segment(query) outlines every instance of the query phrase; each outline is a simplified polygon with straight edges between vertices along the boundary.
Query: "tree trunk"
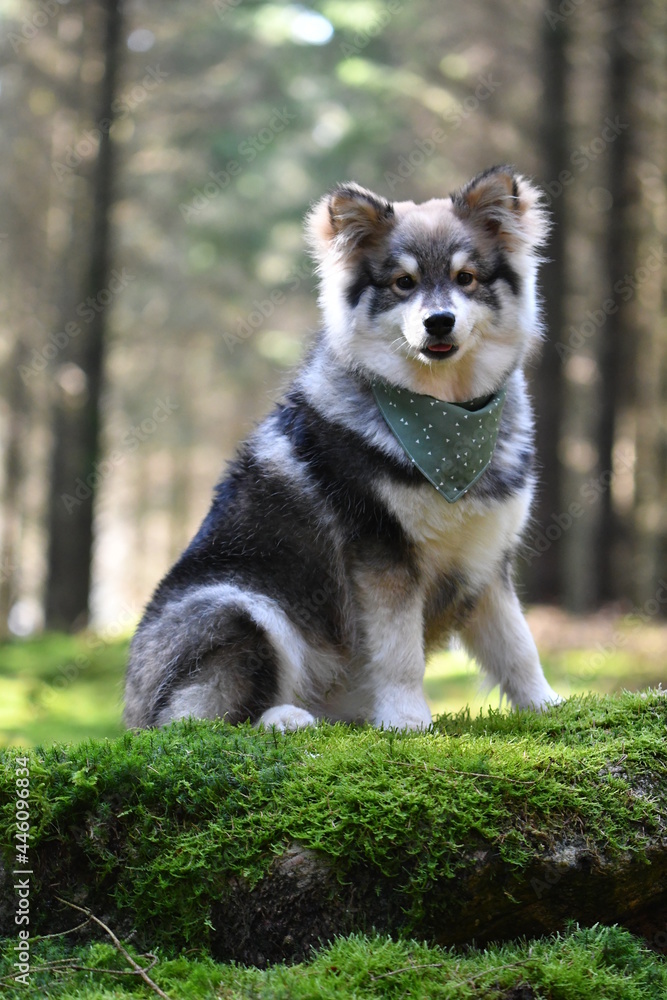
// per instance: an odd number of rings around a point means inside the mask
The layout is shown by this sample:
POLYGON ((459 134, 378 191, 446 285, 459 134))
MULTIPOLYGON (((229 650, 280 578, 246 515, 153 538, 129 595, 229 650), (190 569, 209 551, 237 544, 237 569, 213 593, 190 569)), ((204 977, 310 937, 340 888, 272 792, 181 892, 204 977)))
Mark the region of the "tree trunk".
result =
POLYGON ((113 108, 120 55, 121 12, 119 0, 103 0, 101 7, 104 19, 103 46, 105 69, 101 82, 97 122, 101 136, 92 182, 92 215, 89 239, 90 252, 76 321, 82 332, 71 337, 60 355, 56 374, 57 394, 53 412, 53 446, 48 520, 49 542, 45 614, 48 627, 76 629, 87 623, 93 537, 93 509, 99 475, 100 435, 100 404, 103 381, 104 338, 112 289, 109 285, 109 212, 112 201, 113 151, 109 128, 114 115, 113 108))
POLYGON ((23 483, 23 456, 25 451, 30 408, 27 389, 19 374, 20 367, 27 362, 29 351, 18 339, 14 346, 8 367, 7 406, 8 413, 5 439, 4 478, 2 497, 3 520, 0 536, 0 639, 7 638, 9 613, 16 597, 18 580, 16 571, 18 564, 21 487, 23 483))
MULTIPOLYGON (((562 490, 559 445, 562 408, 562 364, 556 350, 564 329, 565 319, 564 305, 566 294, 566 231, 565 198, 557 195, 553 198, 547 191, 553 225, 547 253, 549 259, 541 269, 541 285, 544 301, 547 336, 538 365, 532 380, 537 413, 537 435, 536 440, 539 474, 539 487, 532 533, 542 535, 551 523, 552 514, 559 514, 562 490)), ((568 34, 567 20, 562 18, 554 21, 545 17, 542 36, 544 94, 541 117, 542 127, 540 140, 543 178, 544 184, 555 183, 567 164, 569 146, 567 118, 567 72, 566 49, 568 34)), ((561 581, 559 547, 556 542, 543 551, 528 552, 529 565, 527 580, 530 599, 537 601, 554 601, 559 598, 561 581)))
POLYGON ((662 4, 648 2, 644 4, 642 66, 633 78, 636 100, 632 122, 638 121, 642 137, 641 168, 636 171, 635 185, 642 199, 639 215, 644 222, 635 276, 637 287, 637 307, 634 311, 635 375, 636 443, 634 469, 634 524, 624 534, 623 562, 633 570, 633 600, 645 612, 667 616, 666 572, 667 560, 667 434, 664 405, 667 394, 667 270, 664 266, 664 207, 667 202, 667 136, 664 124, 664 107, 654 97, 663 90, 667 57, 667 12, 662 4))
MULTIPOLYGON (((614 446, 616 441, 619 410, 635 399, 636 335, 632 318, 636 308, 635 295, 628 301, 613 290, 616 283, 633 274, 637 265, 637 221, 639 198, 639 186, 633 170, 633 151, 637 143, 638 117, 633 98, 633 81, 641 69, 635 54, 639 38, 636 23, 642 5, 630 0, 613 0, 609 8, 610 26, 609 55, 609 117, 618 121, 621 130, 608 149, 610 207, 605 244, 607 286, 605 300, 613 301, 617 308, 609 312, 599 338, 600 408, 597 430, 598 467, 601 473, 614 470, 614 446)), ((613 486, 601 494, 597 537, 595 547, 597 565, 595 603, 607 601, 623 593, 624 587, 616 583, 618 572, 616 556, 623 531, 613 508, 613 486)))

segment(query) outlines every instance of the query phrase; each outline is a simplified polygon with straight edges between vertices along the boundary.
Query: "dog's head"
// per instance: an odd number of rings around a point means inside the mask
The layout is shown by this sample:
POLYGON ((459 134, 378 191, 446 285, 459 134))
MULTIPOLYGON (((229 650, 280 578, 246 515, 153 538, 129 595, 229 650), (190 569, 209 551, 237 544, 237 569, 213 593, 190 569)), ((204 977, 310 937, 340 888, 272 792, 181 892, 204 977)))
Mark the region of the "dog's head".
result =
POLYGON ((339 186, 313 209, 307 221, 308 240, 319 265, 325 336, 334 355, 348 367, 378 375, 391 383, 453 401, 462 401, 493 392, 522 361, 541 335, 536 285, 538 250, 548 234, 548 221, 538 190, 508 167, 495 167, 478 176, 450 197, 421 203, 388 201, 352 183, 339 186))

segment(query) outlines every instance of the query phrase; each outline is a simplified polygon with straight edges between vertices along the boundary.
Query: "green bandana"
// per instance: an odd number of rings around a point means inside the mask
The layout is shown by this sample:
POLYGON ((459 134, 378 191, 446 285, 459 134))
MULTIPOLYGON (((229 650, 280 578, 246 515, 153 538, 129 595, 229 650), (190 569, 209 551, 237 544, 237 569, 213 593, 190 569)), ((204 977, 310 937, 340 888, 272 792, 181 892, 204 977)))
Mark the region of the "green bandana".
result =
POLYGON ((454 503, 479 479, 491 461, 497 438, 500 419, 506 395, 506 387, 490 397, 463 404, 443 402, 428 395, 422 395, 379 381, 373 384, 374 396, 386 422, 414 464, 448 502, 454 503))

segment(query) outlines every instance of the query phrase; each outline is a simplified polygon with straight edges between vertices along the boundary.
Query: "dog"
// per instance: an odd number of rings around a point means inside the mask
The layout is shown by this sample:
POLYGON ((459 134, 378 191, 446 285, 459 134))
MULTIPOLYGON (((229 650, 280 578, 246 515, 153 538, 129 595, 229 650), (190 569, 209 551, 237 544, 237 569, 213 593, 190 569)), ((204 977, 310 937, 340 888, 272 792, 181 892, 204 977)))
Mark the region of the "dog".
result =
POLYGON ((422 690, 426 656, 457 634, 486 677, 516 707, 542 709, 561 700, 547 682, 513 584, 512 566, 530 510, 535 481, 532 414, 523 371, 543 334, 535 277, 550 224, 538 189, 508 166, 485 170, 448 198, 392 203, 352 182, 340 185, 316 205, 307 218, 307 239, 318 266, 323 327, 287 393, 244 444, 217 486, 210 510, 193 541, 156 589, 132 641, 127 675, 125 721, 129 727, 159 726, 184 717, 221 718, 289 731, 327 718, 401 729, 427 728, 433 720, 422 690), (401 436, 404 426, 416 442, 414 454, 401 436), (455 427, 465 428, 463 448, 455 427))

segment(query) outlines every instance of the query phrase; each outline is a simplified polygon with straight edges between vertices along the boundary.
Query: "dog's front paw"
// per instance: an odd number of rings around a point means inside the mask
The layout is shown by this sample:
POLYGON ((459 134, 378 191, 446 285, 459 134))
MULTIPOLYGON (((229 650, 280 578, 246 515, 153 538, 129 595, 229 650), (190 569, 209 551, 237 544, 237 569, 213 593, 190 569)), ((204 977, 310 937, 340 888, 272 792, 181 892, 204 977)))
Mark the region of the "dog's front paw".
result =
POLYGON ((284 704, 267 709, 258 720, 258 725, 262 725, 268 729, 274 727, 281 732, 290 731, 316 724, 316 719, 310 712, 291 704, 284 704))
POLYGON ((563 703, 566 699, 559 695, 545 682, 537 691, 525 692, 520 695, 509 695, 509 699, 513 707, 533 710, 542 712, 547 710, 551 707, 563 703))
POLYGON ((544 711, 553 706, 562 704, 567 700, 549 687, 547 693, 542 698, 540 702, 536 707, 539 711, 544 711))
POLYGON ((428 715, 421 716, 400 714, 388 717, 376 722, 376 726, 386 729, 407 730, 423 730, 431 726, 432 718, 429 711, 428 715))
POLYGON ((375 726, 387 729, 412 730, 424 729, 431 725, 432 719, 431 713, 425 700, 421 694, 391 698, 385 696, 377 707, 373 720, 375 726))

